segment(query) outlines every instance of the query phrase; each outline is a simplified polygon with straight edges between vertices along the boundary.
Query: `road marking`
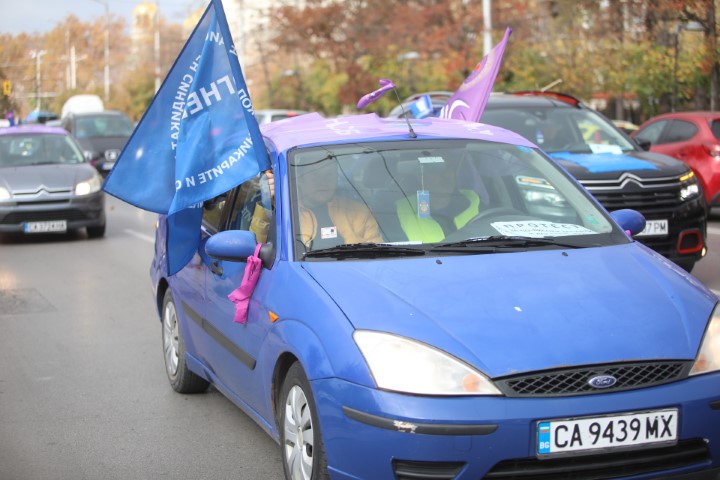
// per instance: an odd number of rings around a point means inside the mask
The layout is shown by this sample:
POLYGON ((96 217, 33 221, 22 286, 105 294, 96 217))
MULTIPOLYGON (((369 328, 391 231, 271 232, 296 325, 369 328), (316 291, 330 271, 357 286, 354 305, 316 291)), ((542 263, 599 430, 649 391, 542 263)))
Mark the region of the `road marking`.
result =
POLYGON ((124 232, 135 237, 148 242, 153 244, 155 240, 154 237, 129 229, 125 229, 124 232))
POLYGON ((707 229, 708 233, 715 235, 720 235, 720 228, 708 227, 707 229))

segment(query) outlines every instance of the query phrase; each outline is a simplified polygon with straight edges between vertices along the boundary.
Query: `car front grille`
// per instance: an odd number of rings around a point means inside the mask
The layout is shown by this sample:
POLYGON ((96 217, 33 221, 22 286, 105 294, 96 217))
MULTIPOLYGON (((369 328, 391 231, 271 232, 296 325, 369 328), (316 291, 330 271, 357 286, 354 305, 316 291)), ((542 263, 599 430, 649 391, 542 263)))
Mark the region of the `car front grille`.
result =
POLYGON ((74 209, 66 209, 62 210, 36 211, 21 211, 11 212, 3 218, 1 223, 7 225, 16 225, 28 222, 50 221, 61 220, 73 221, 80 220, 85 220, 89 219, 88 215, 81 211, 74 209))
POLYGON ((604 454, 578 456, 550 459, 525 458, 504 461, 496 464, 484 478, 489 479, 518 480, 583 480, 626 477, 634 475, 659 473, 667 470, 695 465, 701 465, 710 461, 708 448, 703 439, 682 440, 673 446, 648 449, 627 450, 604 454))
POLYGON ((542 397, 596 394, 655 386, 685 378, 692 366, 692 362, 652 362, 590 366, 578 368, 564 369, 531 374, 518 375, 492 379, 505 395, 512 397, 542 397), (599 376, 610 376, 616 380, 613 385, 600 388, 592 386, 588 381, 599 376))
POLYGON ((581 180, 582 185, 589 191, 610 211, 625 208, 630 208, 645 213, 661 214, 671 211, 681 205, 680 192, 682 185, 678 177, 642 178, 630 173, 626 172, 616 179, 604 180, 581 180))

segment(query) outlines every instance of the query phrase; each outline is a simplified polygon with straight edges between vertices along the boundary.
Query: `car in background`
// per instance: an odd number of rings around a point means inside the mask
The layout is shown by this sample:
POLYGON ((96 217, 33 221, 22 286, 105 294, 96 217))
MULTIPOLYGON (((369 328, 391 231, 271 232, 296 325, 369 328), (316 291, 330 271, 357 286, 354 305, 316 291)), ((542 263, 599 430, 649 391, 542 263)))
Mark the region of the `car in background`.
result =
POLYGON ((307 111, 300 110, 278 109, 260 109, 253 112, 259 124, 263 124, 294 117, 308 113, 307 111))
POLYGON ((124 147, 134 130, 134 124, 127 115, 118 111, 105 110, 101 112, 93 112, 69 113, 61 119, 61 126, 72 135, 81 147, 86 159, 100 172, 105 175, 111 170, 124 147))
POLYGON ((203 392, 212 384, 261 426, 279 444, 286 479, 440 479, 473 480, 484 478, 714 478, 720 474, 720 307, 716 296, 683 270, 629 237, 644 228, 641 214, 627 210, 609 214, 570 174, 527 139, 498 127, 434 118, 413 121, 413 131, 404 123, 370 114, 331 118, 310 114, 261 127, 274 175, 274 210, 268 176, 263 173, 205 203, 196 233, 200 243, 186 267, 171 276, 167 270, 167 217, 160 215, 150 276, 160 325, 166 373, 172 389, 184 394, 203 392), (251 256, 260 278, 251 293, 243 280, 251 256), (457 213, 454 229, 439 216, 449 205, 457 213), (248 301, 241 312, 231 298, 236 288, 248 301), (258 212, 267 212, 262 229, 258 212), (444 188, 453 179, 458 189, 444 188))
POLYGON ((695 173, 699 179, 704 191, 706 200, 710 207, 720 207, 720 112, 693 111, 695 112, 679 112, 662 114, 648 120, 641 125, 639 130, 631 135, 642 144, 648 146, 650 151, 672 156, 686 163, 695 173))
POLYGON ((62 233, 72 230, 85 228, 89 238, 101 237, 105 234, 106 222, 104 207, 104 194, 101 190, 102 179, 98 172, 85 159, 79 147, 64 129, 39 125, 24 125, 0 129, 0 232, 21 232, 26 234, 49 233, 62 233))
MULTIPOLYGON (((699 179, 687 165, 669 156, 645 151, 605 117, 572 96, 555 92, 521 92, 517 93, 492 93, 480 121, 517 132, 540 147, 563 166, 610 211, 628 208, 642 212, 648 225, 636 238, 643 243, 690 272, 694 266, 706 253, 707 207, 699 179)), ((551 196, 537 197, 537 202, 552 202, 551 196)), ((389 115, 396 115, 399 111, 397 107, 389 115)), ((407 105, 405 110, 410 111, 412 105, 407 105)))
POLYGON ((36 123, 45 124, 49 121, 59 120, 59 117, 56 113, 49 111, 32 110, 27 116, 24 123, 36 123))

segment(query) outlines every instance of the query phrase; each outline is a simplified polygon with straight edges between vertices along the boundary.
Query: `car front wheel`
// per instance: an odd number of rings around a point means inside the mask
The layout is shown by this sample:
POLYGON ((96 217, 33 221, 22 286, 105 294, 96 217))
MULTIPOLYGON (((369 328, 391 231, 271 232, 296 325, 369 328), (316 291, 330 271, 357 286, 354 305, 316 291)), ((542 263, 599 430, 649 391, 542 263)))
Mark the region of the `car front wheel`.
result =
POLYGON ((326 459, 315 404, 309 382, 299 363, 295 363, 291 366, 283 383, 280 394, 281 408, 280 417, 282 454, 285 478, 291 480, 324 480, 328 478, 326 459))
POLYGON ((200 393, 206 390, 209 384, 206 380, 189 370, 185 360, 185 345, 179 326, 175 304, 169 288, 165 293, 163 301, 162 320, 162 334, 164 358, 167 376, 173 389, 179 393, 200 393))

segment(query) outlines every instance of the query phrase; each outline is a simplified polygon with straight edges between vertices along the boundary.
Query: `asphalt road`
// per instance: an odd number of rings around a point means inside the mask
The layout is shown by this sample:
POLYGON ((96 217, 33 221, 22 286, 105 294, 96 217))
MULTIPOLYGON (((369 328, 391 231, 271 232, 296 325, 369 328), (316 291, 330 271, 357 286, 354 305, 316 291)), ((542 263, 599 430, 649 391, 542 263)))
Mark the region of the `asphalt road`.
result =
POLYGON ((214 389, 203 395, 179 395, 170 388, 164 370, 161 341, 161 325, 154 312, 148 272, 153 250, 155 216, 108 197, 108 229, 105 239, 89 240, 82 235, 31 237, 0 236, 0 443, 0 480, 190 479, 282 479, 279 447, 259 427, 214 389))
MULTIPOLYGON (((155 216, 108 197, 108 229, 105 239, 89 240, 83 234, 29 237, 0 235, 0 456, 0 480, 166 479, 282 479, 279 447, 245 415, 215 390, 199 395, 174 394, 165 377, 161 347, 161 331, 152 300, 148 271, 152 255, 155 216)), ((720 212, 714 212, 709 231, 710 254, 697 265, 693 273, 714 291, 720 293, 720 212)))

